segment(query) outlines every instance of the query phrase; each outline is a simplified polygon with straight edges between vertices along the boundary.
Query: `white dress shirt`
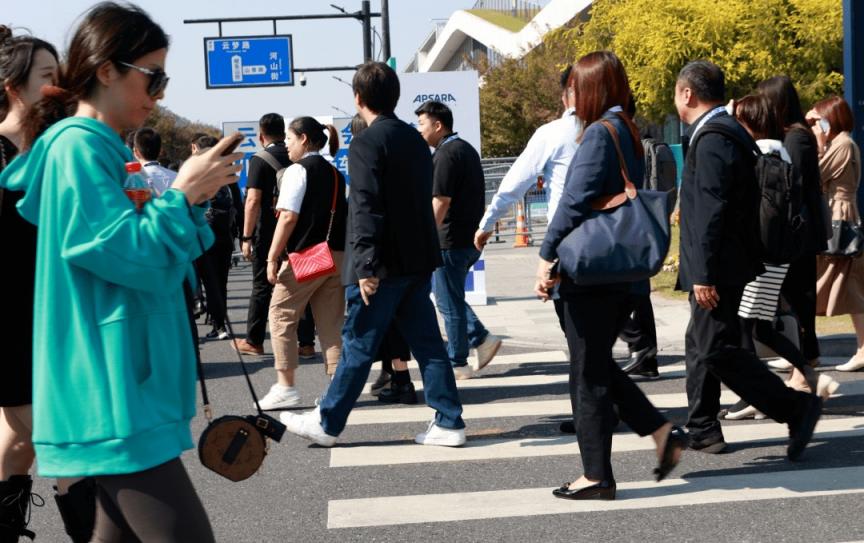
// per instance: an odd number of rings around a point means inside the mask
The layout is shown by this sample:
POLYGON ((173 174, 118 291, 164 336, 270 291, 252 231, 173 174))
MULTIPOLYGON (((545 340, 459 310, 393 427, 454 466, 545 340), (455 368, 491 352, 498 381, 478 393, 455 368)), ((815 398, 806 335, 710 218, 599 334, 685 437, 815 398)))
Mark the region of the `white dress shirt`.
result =
POLYGON ((549 196, 547 216, 550 221, 554 214, 563 191, 567 171, 579 145, 576 141, 583 129, 582 123, 574 114, 572 107, 563 113, 562 117, 546 124, 537 129, 518 158, 502 180, 498 190, 480 222, 479 228, 484 231, 491 231, 496 221, 536 183, 537 177, 543 176, 545 185, 549 187, 549 196))
POLYGON ((147 180, 151 188, 157 196, 161 196, 171 185, 177 176, 177 172, 163 167, 156 161, 144 163, 142 167, 146 174, 147 180))

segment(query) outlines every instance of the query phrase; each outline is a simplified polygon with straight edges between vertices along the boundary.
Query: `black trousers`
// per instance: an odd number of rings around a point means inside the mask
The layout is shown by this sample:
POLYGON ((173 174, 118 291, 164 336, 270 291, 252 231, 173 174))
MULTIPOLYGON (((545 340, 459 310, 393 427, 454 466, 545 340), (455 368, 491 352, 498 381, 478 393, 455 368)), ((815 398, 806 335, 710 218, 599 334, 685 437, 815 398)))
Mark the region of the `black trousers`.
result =
POLYGON ((267 279, 267 255, 269 251, 271 238, 259 238, 253 250, 252 270, 253 274, 252 286, 247 317, 247 335, 246 340, 251 344, 258 346, 263 345, 265 337, 270 304, 273 288, 267 279))
POLYGON ((785 386, 782 380, 757 358, 755 354, 742 346, 742 321, 737 314, 744 286, 718 286, 719 302, 714 310, 705 310, 698 306, 692 293, 690 294, 691 316, 685 336, 686 386, 689 408, 689 418, 687 426, 693 439, 699 441, 722 433, 720 422, 717 418, 720 407, 721 382, 752 406, 778 422, 785 423, 795 419, 806 407, 807 395, 785 386))
POLYGON ((309 346, 314 346, 315 342, 315 323, 311 308, 311 303, 306 307, 304 315, 298 323, 297 330, 298 343, 300 347, 309 346))
POLYGON ((591 479, 614 481, 611 463, 612 436, 619 417, 634 431, 641 436, 650 435, 667 421, 615 362, 612 355, 612 348, 620 329, 632 310, 631 293, 624 291, 605 291, 595 288, 592 292, 563 294, 565 329, 570 355, 570 394, 575 427, 585 476, 591 479), (618 409, 617 417, 614 408, 618 409))
POLYGON ((628 318, 618 336, 620 339, 628 344, 630 352, 635 352, 651 347, 657 347, 657 339, 656 326, 652 303, 649 295, 633 295, 633 312, 628 318))
POLYGON ((99 476, 95 477, 98 489, 96 520, 92 542, 96 543, 159 542, 187 542, 192 541, 206 543, 215 541, 207 514, 180 459, 176 459, 142 472, 125 475, 99 476))
POLYGON ((819 357, 820 353, 816 330, 816 286, 817 276, 815 255, 806 255, 791 263, 787 274, 781 289, 781 293, 797 317, 801 328, 800 340, 801 344, 801 350, 805 359, 812 360, 819 357))
POLYGON ((225 325, 225 319, 227 311, 227 284, 233 250, 233 246, 222 239, 213 244, 197 262, 197 269, 205 290, 208 311, 215 329, 223 329, 225 325))

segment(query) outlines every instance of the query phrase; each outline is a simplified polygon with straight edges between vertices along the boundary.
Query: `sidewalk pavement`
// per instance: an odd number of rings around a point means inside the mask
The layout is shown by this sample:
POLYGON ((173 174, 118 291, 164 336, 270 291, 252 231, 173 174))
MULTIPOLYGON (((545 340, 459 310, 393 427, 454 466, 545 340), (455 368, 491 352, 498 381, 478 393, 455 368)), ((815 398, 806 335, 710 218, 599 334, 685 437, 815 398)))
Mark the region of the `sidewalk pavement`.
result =
MULTIPOLYGON (((496 244, 488 244, 484 253, 488 302, 487 306, 473 306, 474 311, 490 332, 504 337, 507 345, 567 350, 567 345, 551 302, 543 303, 533 294, 534 280, 537 267, 539 247, 512 248, 510 242, 496 244)), ((684 356, 684 337, 690 314, 689 304, 684 300, 671 299, 652 293, 652 300, 657 328, 658 348, 662 355, 684 356)), ((854 336, 844 335, 819 338, 824 357, 849 357, 854 350, 854 336)), ((627 356, 626 344, 619 341, 614 348, 615 356, 627 356)))

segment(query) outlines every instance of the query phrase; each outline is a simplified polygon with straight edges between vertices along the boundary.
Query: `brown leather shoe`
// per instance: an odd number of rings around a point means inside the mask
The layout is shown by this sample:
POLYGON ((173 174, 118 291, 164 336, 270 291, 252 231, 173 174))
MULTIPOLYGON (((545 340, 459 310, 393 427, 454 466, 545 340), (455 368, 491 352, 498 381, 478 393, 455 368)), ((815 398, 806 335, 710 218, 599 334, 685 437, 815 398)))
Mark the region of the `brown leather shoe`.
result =
POLYGON ((237 340, 232 342, 232 346, 235 350, 241 354, 252 355, 263 355, 264 353, 263 345, 261 346, 257 346, 250 343, 245 339, 237 340))
POLYGON ((298 354, 299 358, 304 359, 312 359, 316 357, 315 346, 305 345, 298 347, 298 354))

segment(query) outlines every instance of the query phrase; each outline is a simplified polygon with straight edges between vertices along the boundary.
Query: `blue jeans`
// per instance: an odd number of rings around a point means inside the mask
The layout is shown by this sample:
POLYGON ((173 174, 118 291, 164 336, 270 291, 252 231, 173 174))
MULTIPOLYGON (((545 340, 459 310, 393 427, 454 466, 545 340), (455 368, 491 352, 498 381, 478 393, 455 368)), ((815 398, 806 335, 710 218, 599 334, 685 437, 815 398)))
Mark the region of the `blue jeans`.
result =
POLYGON ((437 306, 444 320, 448 340, 447 349, 451 364, 455 367, 466 366, 469 347, 476 347, 484 341, 489 333, 465 299, 465 283, 469 269, 479 258, 480 252, 473 248, 451 249, 442 250, 443 265, 434 271, 434 293, 437 306))
POLYGON ((396 325, 408 344, 419 366, 423 382, 426 404, 436 410, 435 422, 441 428, 460 429, 466 427, 461 417, 462 407, 456 387, 455 379, 445 351, 430 294, 430 275, 389 278, 381 280, 376 294, 371 297, 368 307, 363 303, 358 284, 346 286, 347 317, 343 328, 341 357, 334 377, 319 406, 322 426, 327 434, 337 436, 343 431, 350 413, 366 382, 380 345, 392 321, 396 325))

